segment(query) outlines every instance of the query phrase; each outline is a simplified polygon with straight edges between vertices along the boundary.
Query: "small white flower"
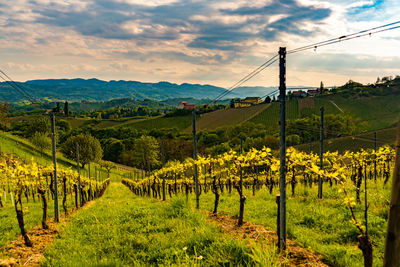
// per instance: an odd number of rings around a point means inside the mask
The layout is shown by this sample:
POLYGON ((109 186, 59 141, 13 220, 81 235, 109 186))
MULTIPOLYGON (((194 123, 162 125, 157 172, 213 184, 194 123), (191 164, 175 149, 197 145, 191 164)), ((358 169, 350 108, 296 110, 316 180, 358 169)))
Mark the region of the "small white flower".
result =
POLYGON ((200 255, 199 257, 198 255, 198 260, 202 260, 203 258, 204 257, 200 255))
POLYGON ((184 247, 183 250, 186 251, 187 249, 187 247, 184 247))

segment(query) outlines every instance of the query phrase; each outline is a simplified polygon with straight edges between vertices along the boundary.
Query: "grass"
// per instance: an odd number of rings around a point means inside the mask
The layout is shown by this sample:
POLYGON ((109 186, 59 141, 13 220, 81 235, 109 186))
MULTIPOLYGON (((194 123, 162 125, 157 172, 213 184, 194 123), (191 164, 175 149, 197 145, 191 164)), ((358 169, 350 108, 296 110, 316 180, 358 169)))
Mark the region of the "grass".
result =
MULTIPOLYGON (((357 247, 357 240, 358 232, 355 226, 350 223, 351 216, 348 207, 343 204, 343 193, 339 193, 337 186, 330 187, 328 183, 324 183, 324 196, 322 200, 317 198, 317 186, 310 188, 298 184, 295 196, 291 196, 289 184, 287 191, 287 237, 295 240, 306 248, 320 253, 332 266, 363 266, 362 252, 357 247)), ((381 180, 376 183, 369 181, 369 201, 371 205, 369 211, 369 233, 374 245, 374 266, 381 266, 383 261, 384 245, 389 206, 390 192, 390 180, 385 187, 381 180)), ((250 221, 276 230, 277 208, 275 197, 280 191, 276 187, 271 195, 264 187, 253 196, 250 190, 245 191, 246 197, 244 221, 250 221)), ((219 211, 234 216, 238 215, 239 205, 239 196, 235 190, 230 194, 226 192, 221 195, 219 211)), ((214 195, 211 193, 203 194, 200 197, 200 208, 213 211, 214 195)), ((362 205, 356 205, 357 218, 363 223, 363 209, 362 205)), ((352 196, 356 196, 354 190, 350 190, 352 196)))
POLYGON ((256 246, 252 250, 244 241, 236 240, 222 234, 218 227, 208 222, 203 214, 193 211, 183 198, 175 198, 167 205, 158 201, 134 196, 129 190, 120 183, 112 183, 105 196, 95 202, 96 204, 72 217, 70 221, 62 230, 54 245, 46 250, 43 266, 172 266, 210 266, 221 265, 225 266, 248 265, 276 266, 278 257, 274 250, 266 250, 256 246))

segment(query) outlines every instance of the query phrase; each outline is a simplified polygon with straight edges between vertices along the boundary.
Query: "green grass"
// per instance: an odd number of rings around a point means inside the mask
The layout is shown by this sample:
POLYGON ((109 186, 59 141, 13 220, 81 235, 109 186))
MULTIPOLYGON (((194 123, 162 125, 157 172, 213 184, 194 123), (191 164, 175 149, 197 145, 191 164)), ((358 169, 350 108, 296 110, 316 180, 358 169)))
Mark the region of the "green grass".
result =
MULTIPOLYGON (((357 237, 359 233, 355 226, 350 223, 351 216, 348 207, 343 204, 343 193, 338 193, 338 187, 334 185, 331 189, 328 183, 324 183, 324 196, 322 200, 317 198, 317 186, 311 188, 298 184, 295 196, 291 196, 291 189, 289 184, 287 190, 287 237, 293 239, 306 248, 320 253, 332 266, 363 266, 362 252, 357 247, 357 237)), ((371 206, 369 212, 369 233, 374 245, 374 266, 382 266, 385 236, 388 216, 390 193, 390 181, 384 188, 382 180, 376 183, 369 181, 369 199, 371 206)), ((244 220, 263 225, 272 229, 276 229, 277 207, 275 196, 280 192, 276 187, 271 195, 264 187, 253 196, 250 190, 244 191, 247 196, 245 207, 245 213, 244 220)), ((235 216, 239 213, 239 196, 235 190, 230 194, 225 191, 221 197, 218 211, 235 216)), ((205 195, 203 191, 200 197, 200 208, 213 211, 214 195, 210 192, 205 195)), ((363 207, 357 204, 356 211, 357 218, 363 223, 363 207)), ((351 195, 355 197, 355 191, 350 189, 351 195)))
POLYGON ((158 201, 134 196, 129 190, 120 183, 112 183, 106 194, 91 207, 76 214, 62 230, 54 245, 46 250, 43 266, 169 266, 173 265, 182 266, 208 266, 223 265, 227 266, 244 265, 277 266, 278 256, 273 249, 261 249, 257 244, 250 248, 244 241, 236 240, 222 234, 218 227, 208 222, 203 214, 192 210, 183 198, 174 198, 168 205, 158 201))

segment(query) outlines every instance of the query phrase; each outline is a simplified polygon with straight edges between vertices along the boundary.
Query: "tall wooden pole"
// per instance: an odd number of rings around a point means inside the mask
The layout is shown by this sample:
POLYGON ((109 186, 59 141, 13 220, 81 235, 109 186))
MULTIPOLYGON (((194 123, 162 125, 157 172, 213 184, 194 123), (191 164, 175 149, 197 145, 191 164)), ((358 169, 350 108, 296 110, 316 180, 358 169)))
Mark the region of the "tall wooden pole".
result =
MULTIPOLYGON (((197 148, 196 129, 196 114, 194 109, 192 112, 192 117, 193 135, 193 158, 196 162, 197 158, 197 148)), ((196 202, 196 208, 199 209, 199 194, 198 175, 197 165, 195 162, 194 167, 194 174, 195 184, 196 202)))
POLYGON ((55 221, 59 223, 59 217, 58 188, 57 170, 56 157, 56 150, 55 131, 55 114, 53 111, 51 114, 51 126, 52 146, 52 156, 54 168, 54 203, 55 221))
MULTIPOLYGON (((323 156, 324 150, 323 146, 324 142, 324 108, 322 105, 320 108, 320 156, 320 170, 324 169, 323 168, 323 156)), ((318 177, 318 198, 322 199, 323 185, 323 181, 321 176, 319 174, 318 177)))
MULTIPOLYGON (((164 202, 166 199, 166 186, 165 175, 163 175, 162 188, 162 196, 164 202)), ((164 167, 165 163, 164 146, 164 142, 162 138, 161 143, 161 155, 162 167, 164 167)))
POLYGON ((389 215, 387 231, 386 240, 384 259, 383 265, 386 267, 396 267, 400 266, 400 123, 399 121, 396 148, 396 154, 395 165, 393 173, 393 177, 391 193, 391 197, 389 215))
POLYGON ((279 89, 280 93, 280 178, 279 182, 280 190, 280 228, 279 247, 282 251, 286 249, 286 47, 280 47, 279 54, 279 69, 280 71, 279 75, 280 83, 279 89))
POLYGON ((79 201, 81 208, 83 205, 83 197, 81 183, 80 170, 79 153, 79 145, 80 144, 76 143, 76 159, 77 163, 78 179, 78 185, 79 197, 79 201))

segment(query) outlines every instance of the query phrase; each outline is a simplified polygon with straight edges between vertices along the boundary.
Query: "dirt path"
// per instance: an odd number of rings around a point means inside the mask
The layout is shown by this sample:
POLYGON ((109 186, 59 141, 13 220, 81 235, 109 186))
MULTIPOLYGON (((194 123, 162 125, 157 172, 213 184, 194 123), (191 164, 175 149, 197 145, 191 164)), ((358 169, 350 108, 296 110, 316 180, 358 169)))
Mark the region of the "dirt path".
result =
MULTIPOLYGON (((275 231, 270 230, 263 226, 254 224, 250 222, 246 222, 240 227, 237 226, 237 219, 226 215, 220 214, 214 215, 210 212, 206 211, 209 219, 223 229, 224 233, 231 235, 235 238, 244 239, 244 238, 251 239, 257 242, 261 240, 267 244, 277 244, 277 236, 275 231)), ((284 266, 319 267, 324 267, 328 266, 323 261, 322 256, 301 247, 292 240, 287 240, 287 251, 282 254, 280 264, 284 266)))
POLYGON ((15 240, 9 242, 1 249, 1 253, 10 257, 7 259, 0 259, 0 267, 22 266, 39 266, 44 254, 46 248, 52 244, 59 233, 60 226, 64 225, 68 222, 69 218, 77 212, 88 208, 94 204, 94 201, 89 201, 86 205, 79 209, 72 209, 66 217, 64 213, 60 214, 60 223, 55 223, 53 218, 47 220, 48 229, 44 230, 41 225, 37 225, 28 231, 28 234, 33 244, 32 248, 25 246, 23 238, 20 234, 15 240))

